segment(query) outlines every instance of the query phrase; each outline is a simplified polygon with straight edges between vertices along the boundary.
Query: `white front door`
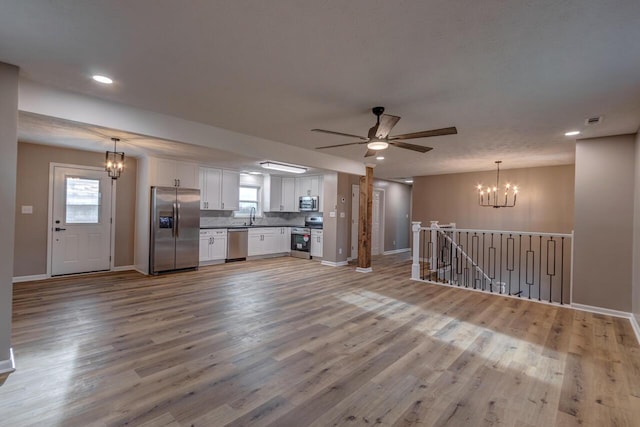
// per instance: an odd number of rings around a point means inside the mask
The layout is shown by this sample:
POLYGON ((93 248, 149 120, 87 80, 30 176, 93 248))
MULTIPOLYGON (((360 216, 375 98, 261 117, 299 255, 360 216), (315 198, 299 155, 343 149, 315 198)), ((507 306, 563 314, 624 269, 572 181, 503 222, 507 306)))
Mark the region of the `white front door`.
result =
POLYGON ((104 171, 91 168, 54 166, 53 176, 52 219, 51 260, 51 276, 107 270, 110 269, 111 235, 111 199, 112 181, 104 171))

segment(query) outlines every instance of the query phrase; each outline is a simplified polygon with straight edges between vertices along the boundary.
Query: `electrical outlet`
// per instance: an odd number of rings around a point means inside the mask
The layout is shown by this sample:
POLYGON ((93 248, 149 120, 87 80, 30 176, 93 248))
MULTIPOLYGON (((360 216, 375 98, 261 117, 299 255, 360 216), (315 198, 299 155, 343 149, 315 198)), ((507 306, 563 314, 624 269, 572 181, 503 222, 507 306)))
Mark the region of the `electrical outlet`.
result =
POLYGON ((338 253, 338 254, 342 254, 342 248, 339 248, 338 253))
POLYGON ((396 242, 394 239, 392 243, 394 247, 396 246, 396 242))

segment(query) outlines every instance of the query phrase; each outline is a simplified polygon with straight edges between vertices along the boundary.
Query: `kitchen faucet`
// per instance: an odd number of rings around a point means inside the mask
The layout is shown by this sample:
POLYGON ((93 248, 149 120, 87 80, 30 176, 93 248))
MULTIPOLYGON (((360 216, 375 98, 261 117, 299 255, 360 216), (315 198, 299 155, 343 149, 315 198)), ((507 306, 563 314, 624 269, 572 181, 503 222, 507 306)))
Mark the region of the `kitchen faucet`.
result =
POLYGON ((250 211, 249 220, 249 226, 251 226, 255 223, 256 219, 256 208, 252 206, 250 211))

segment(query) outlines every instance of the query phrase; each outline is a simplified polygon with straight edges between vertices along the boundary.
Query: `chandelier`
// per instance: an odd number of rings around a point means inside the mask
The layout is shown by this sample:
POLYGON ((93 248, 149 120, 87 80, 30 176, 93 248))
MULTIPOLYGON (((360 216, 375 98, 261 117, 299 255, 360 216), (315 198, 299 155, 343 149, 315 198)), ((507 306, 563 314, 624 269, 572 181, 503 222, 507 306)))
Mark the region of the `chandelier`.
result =
POLYGON ((489 187, 484 188, 482 184, 477 185, 478 200, 478 204, 483 207, 491 207, 495 208, 510 207, 515 207, 518 191, 518 187, 507 183, 504 188, 504 198, 503 200, 501 194, 499 179, 500 169, 499 169, 501 161, 495 161, 497 168, 497 173, 496 184, 493 188, 489 187))
POLYGON ((120 139, 115 137, 110 139, 114 142, 114 151, 106 151, 105 164, 105 169, 108 173, 108 176, 115 180, 120 176, 123 170, 124 166, 124 161, 125 157, 124 152, 117 152, 116 148, 116 144, 120 139))

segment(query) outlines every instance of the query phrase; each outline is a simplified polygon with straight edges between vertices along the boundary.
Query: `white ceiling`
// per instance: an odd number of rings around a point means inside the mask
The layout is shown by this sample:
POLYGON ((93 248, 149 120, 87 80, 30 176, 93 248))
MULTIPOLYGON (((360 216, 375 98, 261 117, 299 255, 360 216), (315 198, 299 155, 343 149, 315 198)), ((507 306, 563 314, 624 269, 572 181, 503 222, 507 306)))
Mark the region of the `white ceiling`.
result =
MULTIPOLYGON (((377 177, 387 178, 492 169, 498 157, 506 168, 573 163, 575 143, 562 135, 566 130, 581 129, 584 137, 637 132, 640 119, 640 0, 435 1, 327 0, 218 1, 128 0, 101 2, 72 1, 4 0, 0 5, 0 61, 19 65, 25 79, 312 150, 318 146, 350 142, 343 138, 309 132, 315 127, 363 135, 374 122, 370 107, 384 105, 388 113, 402 117, 392 134, 455 126, 460 134, 412 141, 435 149, 425 155, 390 147, 374 172, 377 177), (99 86, 89 79, 96 72, 114 77, 113 87, 99 86), (583 120, 594 115, 605 115, 603 124, 587 128, 583 120)), ((364 146, 331 149, 326 152, 363 162, 364 146)), ((23 135, 31 132, 20 116, 23 135)))

